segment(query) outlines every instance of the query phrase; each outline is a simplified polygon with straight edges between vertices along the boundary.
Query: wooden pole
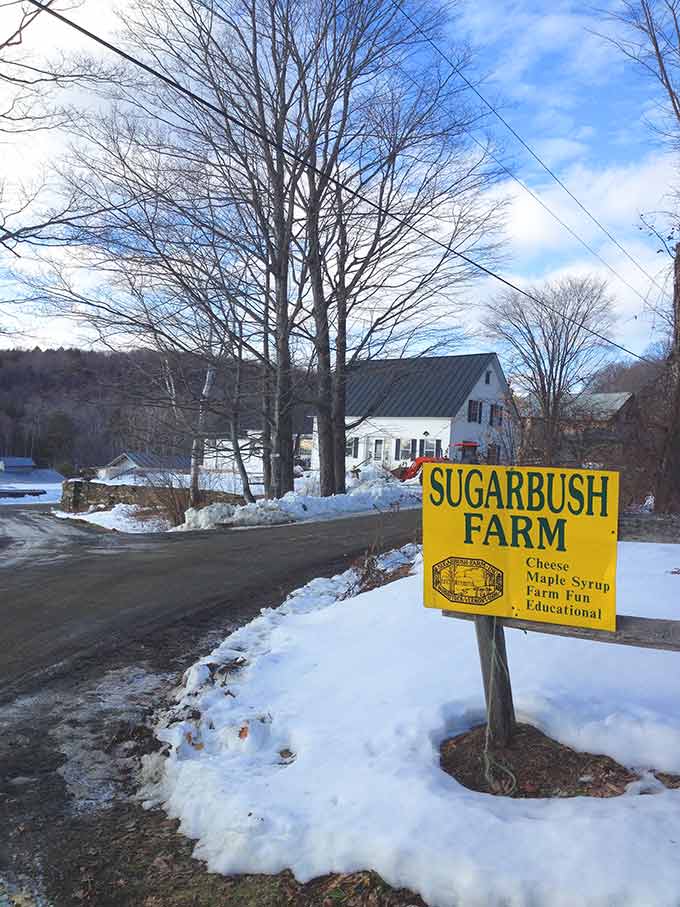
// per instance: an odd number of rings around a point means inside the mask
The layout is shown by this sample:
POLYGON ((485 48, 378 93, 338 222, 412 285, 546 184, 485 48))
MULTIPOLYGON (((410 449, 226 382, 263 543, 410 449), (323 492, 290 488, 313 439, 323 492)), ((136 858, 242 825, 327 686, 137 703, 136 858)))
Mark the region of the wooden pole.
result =
POLYGON ((496 746, 505 747, 510 742, 515 722, 515 718, 504 633, 502 621, 488 616, 476 616, 475 624, 487 710, 489 733, 491 739, 496 746))

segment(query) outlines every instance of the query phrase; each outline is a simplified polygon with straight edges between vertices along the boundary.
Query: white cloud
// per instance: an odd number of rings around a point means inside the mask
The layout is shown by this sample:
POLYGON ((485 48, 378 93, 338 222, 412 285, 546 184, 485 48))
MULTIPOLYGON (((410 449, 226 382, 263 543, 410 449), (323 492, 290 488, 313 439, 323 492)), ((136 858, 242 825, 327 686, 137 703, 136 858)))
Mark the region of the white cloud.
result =
POLYGON ((465 0, 461 7, 460 25, 468 32, 472 44, 487 49, 493 44, 495 52, 493 77, 501 84, 506 95, 522 99, 542 93, 545 79, 529 79, 530 70, 541 62, 541 72, 556 68, 563 74, 561 89, 562 104, 572 103, 575 97, 574 84, 612 78, 623 64, 614 47, 592 32, 604 25, 598 15, 586 13, 583 6, 569 0, 558 1, 547 6, 539 0, 515 0, 509 3, 501 0, 489 0, 482 4, 472 0, 465 0))
MULTIPOLYGON (((677 178, 677 168, 671 155, 665 152, 656 152, 635 163, 594 167, 576 162, 563 172, 564 182, 587 207, 590 212, 616 236, 636 236, 640 213, 662 210, 668 204, 668 197, 677 178)), ((555 219, 514 182, 509 182, 500 189, 510 196, 507 232, 511 254, 516 257, 552 255, 559 257, 574 248, 580 248, 579 243, 559 225, 555 219)), ((555 182, 535 184, 531 181, 530 186, 551 209, 586 241, 607 248, 610 244, 596 225, 555 182)))
POLYGON ((587 155, 590 147, 584 142, 571 138, 549 138, 538 141, 535 145, 535 149, 540 157, 545 160, 549 161, 551 166, 555 166, 587 155))

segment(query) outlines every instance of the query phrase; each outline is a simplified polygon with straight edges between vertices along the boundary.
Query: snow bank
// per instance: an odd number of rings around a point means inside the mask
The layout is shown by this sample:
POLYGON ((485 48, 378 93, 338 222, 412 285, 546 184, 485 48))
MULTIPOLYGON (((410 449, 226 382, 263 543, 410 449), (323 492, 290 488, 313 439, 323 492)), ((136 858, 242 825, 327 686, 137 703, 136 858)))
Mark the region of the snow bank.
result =
POLYGON ((77 514, 59 511, 52 511, 52 515, 60 519, 74 519, 87 522, 107 529, 125 533, 136 533, 166 532, 170 527, 169 521, 161 516, 146 517, 142 519, 139 515, 143 509, 137 505, 117 504, 110 510, 94 510, 90 512, 77 514))
POLYGON ((280 508, 278 501, 261 501, 256 504, 250 504, 238 507, 223 503, 216 503, 200 509, 189 509, 185 514, 185 523, 176 528, 180 530, 200 530, 213 529, 219 525, 243 526, 254 525, 273 525, 291 523, 291 517, 280 508))
MULTIPOLYGON (((434 907, 509 905, 533 907, 677 907, 680 888, 680 790, 639 797, 639 784, 616 799, 511 800, 469 791, 439 769, 439 741, 483 721, 483 697, 473 624, 446 619, 422 606, 422 574, 340 602, 353 583, 350 571, 330 580, 316 580, 235 633, 187 673, 177 707, 157 734, 172 747, 154 795, 181 821, 181 832, 197 840, 196 855, 208 861, 210 871, 275 873, 289 866, 301 881, 327 873, 374 868, 392 885, 414 888, 434 907)), ((566 744, 610 755, 629 766, 680 772, 680 662, 677 654, 507 631, 517 714, 566 744)), ((669 572, 680 567, 680 546, 621 543, 619 547, 619 611, 650 616, 680 616, 680 577, 669 572)))
POLYGON ((280 499, 272 500, 261 499, 254 503, 238 507, 221 504, 210 505, 199 510, 191 509, 186 512, 185 521, 178 529, 183 530, 209 529, 221 524, 241 526, 273 525, 307 520, 328 519, 346 514, 369 512, 375 510, 387 510, 397 505, 401 507, 420 506, 422 499, 420 486, 415 487, 394 481, 379 478, 355 485, 348 493, 323 498, 313 494, 290 492, 280 499))

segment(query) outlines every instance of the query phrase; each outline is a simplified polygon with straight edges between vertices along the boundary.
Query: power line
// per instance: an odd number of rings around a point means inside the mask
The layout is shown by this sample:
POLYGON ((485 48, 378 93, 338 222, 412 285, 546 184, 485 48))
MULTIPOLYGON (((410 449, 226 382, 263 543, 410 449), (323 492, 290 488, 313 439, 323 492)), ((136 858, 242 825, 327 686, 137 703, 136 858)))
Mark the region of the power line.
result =
POLYGON ((654 278, 650 275, 612 234, 586 207, 551 168, 547 165, 498 110, 476 87, 455 64, 452 60, 422 28, 400 5, 396 0, 389 0, 392 4, 409 22, 434 50, 451 68, 499 120, 534 159, 568 195, 578 206, 639 270, 648 279, 661 291, 661 288, 654 278))
POLYGON ((28 0, 32 5, 47 12, 57 19, 123 59, 139 68, 253 136, 265 142, 289 158, 328 180, 332 184, 364 203, 379 213, 395 221, 403 227, 452 254, 476 269, 529 299, 566 321, 571 323, 593 336, 626 354, 643 361, 650 361, 619 343, 592 329, 585 326, 578 320, 562 312, 466 255, 454 249, 450 245, 427 233, 346 184, 308 162, 304 158, 258 130, 225 111, 180 83, 70 19, 36 0, 28 0))
MULTIPOLYGON (((615 268, 611 265, 585 240, 571 227, 535 192, 506 165, 493 154, 485 143, 478 139, 471 129, 461 127, 473 142, 503 171, 514 181, 564 229, 575 239, 591 254, 601 262, 616 278, 642 301, 646 307, 650 301, 644 295, 617 272, 615 268)), ((404 76, 418 89, 419 86, 415 79, 402 67, 396 64, 404 76)))
MULTIPOLYGON (((536 202, 563 228, 589 252, 596 258, 625 286, 638 297, 646 306, 649 300, 644 295, 617 272, 609 263, 554 211, 550 207, 547 203, 493 154, 487 150, 489 157, 536 202)), ((469 131, 470 138, 483 150, 486 146, 469 131)))

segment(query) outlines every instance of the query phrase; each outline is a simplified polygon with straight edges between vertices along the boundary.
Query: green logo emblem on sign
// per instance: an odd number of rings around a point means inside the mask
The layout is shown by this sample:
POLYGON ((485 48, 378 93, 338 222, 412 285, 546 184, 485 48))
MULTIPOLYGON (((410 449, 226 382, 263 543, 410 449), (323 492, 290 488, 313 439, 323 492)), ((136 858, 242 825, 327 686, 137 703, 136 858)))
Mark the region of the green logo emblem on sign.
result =
POLYGON ((476 558, 450 557, 433 565, 433 588, 450 601, 481 606, 488 604, 503 596, 503 572, 484 560, 476 558))

